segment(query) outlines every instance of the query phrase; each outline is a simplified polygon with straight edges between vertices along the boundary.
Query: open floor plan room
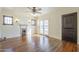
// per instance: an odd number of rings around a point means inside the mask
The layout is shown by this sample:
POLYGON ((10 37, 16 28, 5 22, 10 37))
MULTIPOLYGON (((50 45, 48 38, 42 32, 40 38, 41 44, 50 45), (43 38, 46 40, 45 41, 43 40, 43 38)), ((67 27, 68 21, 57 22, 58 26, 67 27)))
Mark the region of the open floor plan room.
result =
POLYGON ((79 14, 79 8, 77 7, 0 7, 0 52, 78 52, 79 50, 79 16, 78 18, 79 14))

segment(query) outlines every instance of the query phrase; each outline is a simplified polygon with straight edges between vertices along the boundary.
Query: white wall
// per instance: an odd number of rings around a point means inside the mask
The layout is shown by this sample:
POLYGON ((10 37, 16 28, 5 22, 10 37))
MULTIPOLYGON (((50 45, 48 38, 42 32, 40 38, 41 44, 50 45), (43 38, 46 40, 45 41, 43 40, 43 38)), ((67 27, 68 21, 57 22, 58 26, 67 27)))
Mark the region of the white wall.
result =
POLYGON ((0 15, 1 28, 0 26, 1 30, 1 37, 5 37, 9 38, 17 36, 19 36, 19 26, 17 26, 16 22, 15 24, 16 15, 14 15, 11 11, 7 10, 4 9, 4 11, 3 9, 0 15), (13 16, 13 20, 14 24, 13 22, 14 25, 3 25, 3 15, 12 16, 13 16))
POLYGON ((63 7, 61 8, 54 8, 54 10, 53 10, 49 13, 45 15, 43 15, 44 20, 45 18, 49 20, 49 36, 56 38, 61 40, 62 38, 62 25, 61 21, 62 19, 61 18, 63 14, 65 14, 77 12, 78 17, 77 18, 77 23, 78 29, 77 27, 78 31, 77 35, 78 34, 77 36, 78 36, 77 38, 78 40, 78 43, 79 45, 79 8, 72 7, 74 8, 70 7, 63 7))
POLYGON ((17 19, 19 19, 19 23, 26 24, 27 20, 26 22, 27 18, 28 17, 22 17, 17 15, 13 13, 14 12, 6 9, 3 9, 1 13, 0 14, 0 38, 7 37, 7 38, 11 38, 20 36, 20 28, 19 24, 14 21, 17 19), (3 15, 12 16, 13 16, 13 25, 3 25, 3 15))

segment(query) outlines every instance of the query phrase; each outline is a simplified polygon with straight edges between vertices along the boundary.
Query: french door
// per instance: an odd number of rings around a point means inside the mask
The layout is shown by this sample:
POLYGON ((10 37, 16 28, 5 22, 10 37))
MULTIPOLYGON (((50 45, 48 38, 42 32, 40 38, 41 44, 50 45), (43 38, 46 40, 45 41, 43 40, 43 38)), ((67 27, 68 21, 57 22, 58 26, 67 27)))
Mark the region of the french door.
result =
POLYGON ((30 20, 32 21, 28 24, 27 29, 27 33, 29 34, 33 34, 40 33, 38 34, 48 35, 48 20, 40 20, 38 21, 34 20, 30 20), (39 23, 39 24, 38 25, 38 23, 39 23))
POLYGON ((48 35, 48 20, 40 20, 40 34, 47 35, 48 35))

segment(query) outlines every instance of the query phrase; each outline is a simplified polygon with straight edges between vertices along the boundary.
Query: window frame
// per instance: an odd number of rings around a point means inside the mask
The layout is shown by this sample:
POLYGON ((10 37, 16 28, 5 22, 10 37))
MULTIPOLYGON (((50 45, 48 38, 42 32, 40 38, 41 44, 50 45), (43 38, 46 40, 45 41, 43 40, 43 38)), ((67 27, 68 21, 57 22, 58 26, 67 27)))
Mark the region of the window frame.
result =
POLYGON ((9 16, 3 15, 3 25, 13 25, 13 16, 9 16), (6 24, 5 21, 5 17, 9 17, 12 18, 12 24, 6 24))

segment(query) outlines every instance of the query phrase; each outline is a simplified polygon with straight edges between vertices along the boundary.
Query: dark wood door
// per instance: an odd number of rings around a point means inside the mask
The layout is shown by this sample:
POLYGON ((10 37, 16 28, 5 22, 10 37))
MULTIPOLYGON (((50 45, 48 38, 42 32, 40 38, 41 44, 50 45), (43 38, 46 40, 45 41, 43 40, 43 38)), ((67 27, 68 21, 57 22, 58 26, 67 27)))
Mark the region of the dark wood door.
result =
POLYGON ((77 43, 77 13, 70 13, 72 14, 67 14, 62 16, 62 39, 65 40, 75 42, 77 43))

